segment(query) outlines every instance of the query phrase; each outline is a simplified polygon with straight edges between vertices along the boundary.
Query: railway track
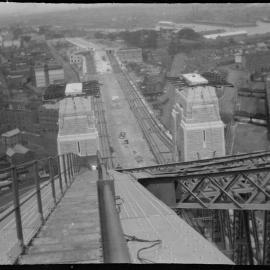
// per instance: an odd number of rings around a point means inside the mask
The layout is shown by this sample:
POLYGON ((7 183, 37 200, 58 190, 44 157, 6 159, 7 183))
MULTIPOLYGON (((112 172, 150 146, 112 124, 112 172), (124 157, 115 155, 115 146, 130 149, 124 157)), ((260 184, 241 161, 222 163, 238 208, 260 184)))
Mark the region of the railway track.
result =
MULTIPOLYGON (((100 151, 102 158, 102 159, 105 163, 108 169, 113 169, 116 165, 115 157, 113 155, 113 150, 112 145, 110 141, 110 136, 107 127, 106 120, 103 103, 101 97, 96 97, 92 96, 91 101, 91 105, 94 110, 95 117, 97 122, 96 123, 99 136, 99 141, 100 151)), ((96 76, 97 76, 96 68, 93 57, 91 56, 90 56, 86 58, 87 64, 87 73, 82 81, 87 81, 89 77, 96 76)))
POLYGON ((107 168, 110 169, 115 167, 115 158, 113 155, 113 149, 110 142, 110 138, 107 127, 103 104, 100 98, 93 97, 92 100, 92 107, 94 108, 95 116, 97 120, 97 127, 99 135, 100 152, 101 152, 102 157, 103 161, 107 164, 107 168))
POLYGON ((130 106, 130 107, 138 121, 139 126, 140 126, 153 154, 156 159, 157 163, 162 164, 170 162, 172 159, 172 155, 171 150, 173 145, 171 140, 167 136, 161 128, 157 122, 148 110, 142 99, 138 93, 134 88, 127 77, 128 75, 123 72, 120 68, 119 65, 114 56, 108 54, 108 57, 111 63, 112 68, 116 76, 118 82, 120 86, 123 90, 125 96, 130 106))
POLYGON ((119 64, 113 55, 109 55, 109 58, 112 64, 113 68, 113 69, 116 73, 124 75, 126 81, 129 85, 129 87, 132 91, 133 97, 138 98, 143 108, 143 110, 145 114, 153 124, 153 126, 157 134, 166 146, 171 149, 173 148, 173 143, 171 139, 166 135, 166 131, 165 129, 159 122, 154 115, 151 114, 147 108, 147 106, 144 102, 143 99, 135 88, 136 87, 129 82, 133 81, 129 74, 125 72, 119 67, 119 64))

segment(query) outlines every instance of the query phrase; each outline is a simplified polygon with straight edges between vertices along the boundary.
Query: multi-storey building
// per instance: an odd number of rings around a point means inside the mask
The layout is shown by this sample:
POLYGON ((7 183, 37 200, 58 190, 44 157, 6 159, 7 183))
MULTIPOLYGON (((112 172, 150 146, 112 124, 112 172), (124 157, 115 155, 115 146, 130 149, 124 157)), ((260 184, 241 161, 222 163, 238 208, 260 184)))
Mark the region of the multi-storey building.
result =
POLYGON ((38 65, 34 67, 35 78, 36 86, 36 87, 40 88, 38 87, 46 87, 47 85, 47 81, 45 71, 44 65, 38 65))
POLYGON ((64 79, 64 71, 62 66, 56 63, 50 63, 47 65, 48 79, 48 83, 50 84, 54 84, 56 80, 57 81, 63 81, 64 79))
POLYGON ((82 61, 82 55, 81 55, 77 53, 72 53, 70 56, 70 64, 80 64, 82 61))
POLYGON ((38 112, 39 123, 40 127, 40 131, 43 133, 57 133, 58 131, 58 127, 59 107, 59 102, 54 102, 56 103, 47 103, 40 106, 38 112))
POLYGON ((172 112, 173 124, 173 135, 176 147, 175 151, 181 161, 185 161, 215 157, 225 155, 224 125, 220 118, 218 99, 215 92, 215 88, 208 85, 208 81, 198 74, 182 74, 183 86, 176 88, 175 98, 175 104, 172 112))
POLYGON ((12 130, 11 130, 2 134, 1 135, 1 141, 5 148, 13 147, 17 144, 21 143, 22 142, 22 138, 20 130, 17 128, 12 130))
POLYGON ((5 132, 8 130, 18 128, 21 130, 23 130, 31 132, 36 132, 37 128, 37 113, 33 111, 24 109, 23 110, 15 109, 17 110, 11 109, 4 109, 0 111, 0 130, 1 132, 5 132))

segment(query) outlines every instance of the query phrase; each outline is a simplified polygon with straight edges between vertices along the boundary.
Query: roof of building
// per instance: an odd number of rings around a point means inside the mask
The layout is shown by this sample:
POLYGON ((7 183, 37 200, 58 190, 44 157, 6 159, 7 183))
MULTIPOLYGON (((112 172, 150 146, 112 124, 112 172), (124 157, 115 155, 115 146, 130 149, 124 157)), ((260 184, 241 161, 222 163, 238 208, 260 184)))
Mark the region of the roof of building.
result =
POLYGON ((218 37, 225 37, 234 36, 247 34, 247 31, 236 31, 234 32, 230 32, 220 33, 216 34, 204 35, 205 38, 210 39, 216 39, 218 37))
POLYGON ((58 69, 62 69, 63 68, 58 62, 51 60, 53 61, 49 61, 47 64, 48 69, 51 70, 58 69))
POLYGON ((183 74, 182 76, 189 86, 193 86, 197 85, 208 84, 208 81, 203 77, 199 74, 195 73, 190 73, 188 74, 183 74))
POLYGON ((17 127, 16 129, 11 130, 2 134, 1 136, 8 137, 10 137, 16 135, 20 133, 20 131, 17 127))
POLYGON ((122 51, 135 50, 140 50, 140 51, 143 49, 136 47, 124 47, 126 48, 122 48, 118 49, 118 51, 122 51))
POLYGON ((65 95, 81 94, 82 92, 82 87, 83 89, 82 83, 70 83, 66 85, 65 91, 65 95))
POLYGON ((6 154, 8 154, 6 155, 10 157, 13 156, 15 154, 25 154, 30 151, 29 149, 20 144, 16 144, 13 148, 8 148, 6 154))

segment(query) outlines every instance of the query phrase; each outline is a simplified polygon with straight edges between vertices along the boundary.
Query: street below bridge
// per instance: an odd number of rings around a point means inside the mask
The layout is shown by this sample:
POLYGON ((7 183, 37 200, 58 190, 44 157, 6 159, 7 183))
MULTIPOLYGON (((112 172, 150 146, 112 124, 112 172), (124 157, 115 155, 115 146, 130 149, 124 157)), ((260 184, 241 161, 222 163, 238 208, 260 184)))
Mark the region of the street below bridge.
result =
POLYGON ((117 163, 123 167, 132 167, 152 165, 156 164, 155 159, 145 139, 137 120, 134 115, 126 99, 122 89, 119 84, 115 74, 112 69, 111 65, 104 48, 82 39, 68 39, 68 41, 73 43, 74 45, 81 46, 82 49, 87 48, 95 48, 94 57, 87 57, 87 61, 88 73, 83 76, 86 78, 91 78, 91 74, 99 81, 100 85, 101 98, 103 103, 104 111, 114 157, 117 161, 117 163), (95 74, 92 74, 93 70, 92 66, 95 66, 95 74), (88 62, 91 60, 95 62, 90 63, 88 62), (120 136, 124 133, 123 137, 120 136))

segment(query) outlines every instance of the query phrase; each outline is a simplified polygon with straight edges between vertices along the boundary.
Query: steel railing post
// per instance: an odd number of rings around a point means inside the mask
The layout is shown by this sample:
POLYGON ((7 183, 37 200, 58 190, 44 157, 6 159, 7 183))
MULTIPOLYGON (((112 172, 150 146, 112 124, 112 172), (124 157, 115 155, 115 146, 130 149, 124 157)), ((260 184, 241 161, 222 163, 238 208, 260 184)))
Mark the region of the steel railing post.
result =
POLYGON ((57 157, 57 162, 58 172, 59 182, 61 193, 62 194, 63 194, 63 190, 62 179, 62 174, 60 160, 60 156, 57 157))
POLYGON ((16 167, 13 167, 12 170, 12 178, 13 200, 15 213, 16 227, 17 237, 21 248, 24 249, 24 244, 23 233, 21 217, 20 205, 19 196, 19 189, 17 176, 17 172, 16 167))
POLYGON ((74 165, 75 173, 77 176, 77 155, 74 154, 74 165))
POLYGON ((63 154, 62 157, 64 172, 64 178, 66 186, 67 189, 68 184, 67 179, 66 164, 66 154, 63 154))
POLYGON ((74 153, 71 153, 71 158, 70 156, 71 160, 71 166, 72 178, 74 178, 74 162, 73 157, 74 153))
POLYGON ((80 170, 80 160, 78 154, 76 157, 77 171, 78 174, 80 170))
POLYGON ((38 211, 39 213, 41 224, 43 224, 44 220, 42 205, 41 193, 40 188, 40 180, 38 168, 38 161, 35 161, 34 165, 35 175, 36 192, 37 198, 38 211))
POLYGON ((73 158, 73 154, 72 152, 70 156, 71 162, 71 168, 72 178, 74 178, 74 165, 73 158))
POLYGON ((70 169, 69 158, 69 154, 68 152, 66 156, 67 160, 67 168, 68 176, 68 180, 69 186, 71 184, 71 180, 70 169))
POLYGON ((70 172, 71 176, 71 182, 73 182, 73 177, 72 164, 72 153, 70 153, 69 156, 70 172))
POLYGON ((70 157, 69 159, 70 155, 68 152, 67 157, 67 167, 69 180, 69 184, 71 184, 71 179, 70 164, 70 157))
POLYGON ((76 160, 76 156, 74 153, 74 170, 76 176, 77 174, 77 167, 76 160))
POLYGON ((56 196, 55 189, 54 178, 54 174, 52 164, 52 158, 49 158, 49 165, 50 179, 52 191, 53 201, 54 199, 54 204, 56 204, 56 196))

